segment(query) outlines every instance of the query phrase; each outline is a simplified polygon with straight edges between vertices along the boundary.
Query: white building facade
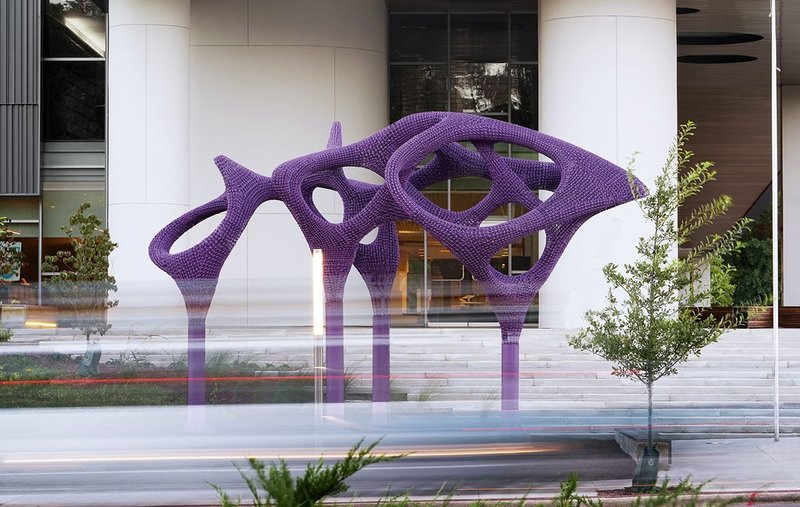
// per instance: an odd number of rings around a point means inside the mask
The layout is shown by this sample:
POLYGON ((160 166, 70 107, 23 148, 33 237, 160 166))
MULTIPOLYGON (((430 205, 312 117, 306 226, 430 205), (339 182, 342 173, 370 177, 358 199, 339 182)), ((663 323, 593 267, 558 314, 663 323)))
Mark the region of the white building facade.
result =
MULTIPOLYGON (((66 187, 90 193, 119 246, 112 256, 112 270, 118 281, 120 306, 109 317, 120 326, 179 327, 183 322, 181 297, 172 281, 148 260, 147 247, 154 234, 177 216, 220 195, 224 188, 212 158, 221 153, 266 176, 283 161, 323 149, 332 121, 342 122, 345 144, 362 139, 404 115, 423 110, 445 110, 475 113, 535 128, 588 149, 623 167, 637 152, 637 175, 648 185, 660 169, 678 126, 678 6, 674 0, 561 0, 478 2, 419 0, 110 0, 83 17, 101 20, 107 30, 95 53, 87 49, 80 63, 103 63, 106 68, 104 111, 108 127, 77 144, 74 134, 44 138, 42 152, 57 162, 43 172, 43 193, 38 194, 40 210, 23 218, 18 201, 0 200, 19 222, 38 226, 38 243, 25 249, 48 250, 48 228, 46 193, 66 187), (80 152, 74 165, 65 162, 72 150, 80 152), (84 178, 75 180, 76 168, 84 167, 84 178)), ((209 319, 209 326, 310 326, 311 255, 299 229, 283 203, 268 202, 257 211, 226 264, 209 319)), ((608 262, 622 264, 633 259, 635 242, 646 230, 635 203, 630 203, 592 218, 578 231, 531 310, 530 322, 546 328, 580 327, 584 311, 604 305, 606 289, 601 270, 608 262)), ((480 325, 493 319, 476 282, 456 259, 415 223, 400 223, 401 260, 394 296, 394 325, 480 325)), ((452 181, 425 192, 434 202, 450 209, 466 208, 488 190, 490 181, 452 181)), ((511 274, 529 269, 547 238, 534 235, 498 252, 495 268, 511 274)), ((43 2, 43 23, 52 23, 76 44, 89 46, 89 29, 81 30, 59 0, 43 2)), ((346 323, 369 325, 369 302, 363 282, 353 270, 346 294, 346 323)), ((334 222, 342 217, 341 199, 330 192, 317 192, 314 197, 317 207, 334 222)), ((221 216, 194 227, 174 248, 180 250, 205 238, 221 216)), ((796 93, 787 90, 783 128, 796 131, 796 93)), ((489 218, 494 221, 507 220, 525 211, 509 205, 489 218)), ((379 183, 381 179, 364 170, 348 169, 349 176, 379 183)), ((787 301, 796 299, 788 284, 800 270, 786 268, 787 301)), ((512 156, 537 156, 516 147, 500 147, 512 156)), ((800 184, 787 170, 783 186, 800 184)), ((794 160, 797 154, 786 144, 784 158, 794 160)), ((28 275, 36 279, 48 276, 39 270, 28 275)), ((783 241, 794 244, 798 239, 788 233, 783 241)))

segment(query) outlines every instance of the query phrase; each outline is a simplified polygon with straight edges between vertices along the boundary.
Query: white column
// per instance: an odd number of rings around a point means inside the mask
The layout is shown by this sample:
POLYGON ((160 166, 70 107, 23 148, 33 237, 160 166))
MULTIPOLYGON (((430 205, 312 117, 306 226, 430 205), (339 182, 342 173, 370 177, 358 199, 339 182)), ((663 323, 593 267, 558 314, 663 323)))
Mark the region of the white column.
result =
MULTIPOLYGON (((540 103, 540 130, 580 146, 624 167, 631 156, 637 151, 636 174, 646 184, 651 184, 662 166, 677 128, 675 0, 540 0, 540 43, 539 47, 540 103)), ((635 258, 634 247, 638 237, 647 233, 637 205, 630 203, 591 218, 575 235, 551 276, 540 292, 540 326, 550 328, 573 328, 582 325, 584 311, 604 307, 607 288, 601 270, 609 262, 622 264, 635 258)))
MULTIPOLYGON (((119 286, 119 307, 110 313, 110 318, 119 325, 141 324, 147 327, 149 319, 158 318, 158 308, 180 308, 180 297, 170 279, 150 262, 147 251, 150 240, 159 229, 189 208, 189 80, 190 0, 115 0, 110 2, 108 63, 109 151, 108 180, 109 226, 113 239, 120 245, 112 257, 112 269, 119 286)), ((175 248, 186 247, 185 242, 175 248)))
MULTIPOLYGON (((388 125, 386 26, 386 6, 382 0, 225 0, 192 0, 190 125, 191 180, 190 201, 194 207, 220 194, 224 185, 211 159, 222 153, 267 176, 282 162, 324 149, 333 120, 342 122, 344 144, 355 142, 388 125)), ((271 202, 259 208, 225 266, 209 317, 209 325, 311 325, 311 255, 300 230, 283 203, 271 202)), ((345 320, 351 324, 371 324, 370 303, 365 285, 353 269, 345 294, 345 320)), ((333 221, 341 221, 341 203, 329 192, 316 205, 333 221)), ((207 235, 213 223, 200 225, 191 232, 192 242, 207 235)), ((359 179, 375 178, 358 170, 359 179)))
POLYGON ((782 199, 782 215, 783 219, 782 238, 783 306, 800 306, 800 227, 796 218, 800 215, 800 200, 796 197, 800 192, 800 85, 785 85, 781 87, 782 121, 782 176, 783 180, 782 199))

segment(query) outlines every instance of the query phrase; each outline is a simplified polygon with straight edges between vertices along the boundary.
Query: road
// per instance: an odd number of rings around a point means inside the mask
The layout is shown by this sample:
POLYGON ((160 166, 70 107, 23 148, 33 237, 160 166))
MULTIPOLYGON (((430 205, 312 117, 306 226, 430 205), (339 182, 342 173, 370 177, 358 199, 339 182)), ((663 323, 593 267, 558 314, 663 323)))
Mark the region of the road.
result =
POLYGON ((612 440, 575 440, 568 435, 533 442, 522 421, 502 414, 400 411, 377 413, 367 403, 344 412, 315 418, 313 406, 242 406, 190 409, 174 407, 95 409, 49 409, 0 411, 0 425, 5 435, 0 451, 0 503, 7 505, 210 505, 218 500, 209 483, 216 484, 235 496, 250 497, 235 465, 247 470, 245 455, 268 460, 286 458, 293 473, 301 473, 307 463, 323 454, 333 460, 362 437, 368 442, 383 438, 377 450, 388 453, 413 453, 401 459, 369 467, 350 479, 348 496, 381 497, 407 491, 414 496, 430 496, 452 492, 465 497, 547 495, 557 492, 558 484, 572 472, 578 472, 586 492, 594 492, 597 483, 625 485, 632 475, 633 462, 612 440))
MULTIPOLYGON (((608 442, 595 442, 560 447, 557 451, 543 450, 527 452, 518 447, 513 454, 487 454, 486 450, 454 456, 407 457, 395 462, 375 465, 364 470, 348 482, 352 490, 347 494, 362 497, 389 496, 407 491, 416 496, 433 496, 440 492, 456 491, 458 495, 475 496, 542 494, 555 492, 557 483, 573 471, 578 471, 585 481, 630 478, 633 463, 608 442)), ((207 456, 192 460, 176 460, 162 457, 162 459, 127 461, 123 459, 88 460, 79 462, 36 462, 5 464, 0 472, 0 496, 7 505, 61 503, 84 505, 90 502, 108 505, 119 503, 137 503, 145 499, 151 505, 164 502, 213 503, 216 497, 208 483, 215 483, 234 495, 249 496, 244 483, 233 465, 232 460, 247 469, 242 460, 221 459, 207 456)), ((290 470, 299 474, 306 464, 304 460, 290 460, 290 470)))

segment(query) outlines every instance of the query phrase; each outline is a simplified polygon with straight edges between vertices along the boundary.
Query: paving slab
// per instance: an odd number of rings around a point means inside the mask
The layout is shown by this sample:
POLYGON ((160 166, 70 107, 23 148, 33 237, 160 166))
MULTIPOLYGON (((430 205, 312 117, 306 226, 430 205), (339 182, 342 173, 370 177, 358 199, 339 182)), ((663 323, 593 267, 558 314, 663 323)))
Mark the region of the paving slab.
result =
POLYGON ((725 492, 800 491, 800 436, 782 436, 778 442, 771 438, 744 438, 677 440, 672 441, 673 460, 671 470, 661 473, 661 477, 676 481, 690 477, 694 483, 707 483, 704 489, 708 491, 725 492))

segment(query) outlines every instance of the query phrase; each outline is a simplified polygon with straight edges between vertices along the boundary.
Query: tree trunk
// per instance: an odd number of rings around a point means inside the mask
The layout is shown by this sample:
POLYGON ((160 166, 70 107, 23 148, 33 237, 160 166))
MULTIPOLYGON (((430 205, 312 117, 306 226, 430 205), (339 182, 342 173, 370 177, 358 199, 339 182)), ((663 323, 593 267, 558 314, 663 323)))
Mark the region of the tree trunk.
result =
POLYGON ((654 448, 653 429, 653 386, 652 382, 648 382, 647 386, 648 392, 648 440, 647 444, 649 450, 654 448))
POLYGON ((88 336, 87 337, 86 350, 80 365, 80 374, 86 376, 91 376, 99 373, 99 365, 101 354, 101 350, 100 345, 96 342, 90 342, 88 336))
POLYGON ((634 472, 632 486, 636 492, 643 493, 652 492, 657 482, 659 465, 659 452, 654 444, 653 431, 653 408, 652 395, 653 387, 652 382, 647 382, 648 396, 648 432, 647 445, 637 463, 634 472))

